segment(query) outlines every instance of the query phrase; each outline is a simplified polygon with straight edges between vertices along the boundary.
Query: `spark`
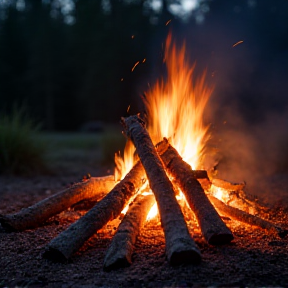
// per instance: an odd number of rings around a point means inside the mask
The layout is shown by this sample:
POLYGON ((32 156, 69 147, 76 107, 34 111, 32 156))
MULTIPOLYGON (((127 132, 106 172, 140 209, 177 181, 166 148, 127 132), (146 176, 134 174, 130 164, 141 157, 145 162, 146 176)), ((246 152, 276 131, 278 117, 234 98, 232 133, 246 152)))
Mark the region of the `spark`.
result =
POLYGON ((232 45, 232 47, 234 47, 244 42, 245 41, 241 40, 232 45))
POLYGON ((135 35, 132 35, 131 38, 134 39, 135 37, 135 35))
POLYGON ((143 63, 147 62, 146 61, 146 58, 144 58, 142 62, 143 63))
POLYGON ((129 105, 127 109, 127 114, 129 112, 130 108, 131 105, 129 105))
POLYGON ((165 25, 167 26, 171 21, 171 19, 167 21, 165 25))
POLYGON ((140 62, 141 61, 137 61, 134 65, 132 69, 130 70, 133 72, 135 68, 140 62))

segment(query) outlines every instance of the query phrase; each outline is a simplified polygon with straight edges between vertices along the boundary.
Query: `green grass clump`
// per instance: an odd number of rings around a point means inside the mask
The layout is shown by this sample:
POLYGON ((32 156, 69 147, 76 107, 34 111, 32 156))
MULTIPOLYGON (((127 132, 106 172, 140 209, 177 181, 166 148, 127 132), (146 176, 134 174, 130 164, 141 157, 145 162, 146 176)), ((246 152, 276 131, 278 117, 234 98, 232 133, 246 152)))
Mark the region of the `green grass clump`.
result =
POLYGON ((25 175, 37 172, 43 172, 45 169, 44 153, 45 149, 44 143, 40 142, 37 136, 39 130, 39 126, 35 125, 33 121, 28 117, 24 108, 15 108, 11 114, 0 114, 0 173, 17 174, 25 175))

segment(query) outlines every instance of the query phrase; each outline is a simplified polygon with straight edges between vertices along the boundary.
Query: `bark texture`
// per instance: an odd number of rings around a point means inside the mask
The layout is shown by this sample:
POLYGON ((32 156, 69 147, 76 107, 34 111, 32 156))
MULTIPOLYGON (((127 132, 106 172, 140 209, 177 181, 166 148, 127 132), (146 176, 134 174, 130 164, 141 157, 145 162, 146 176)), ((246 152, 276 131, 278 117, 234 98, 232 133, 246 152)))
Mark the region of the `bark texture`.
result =
POLYGON ((115 185, 114 176, 101 177, 93 177, 85 181, 77 183, 66 189, 33 205, 27 208, 24 208, 17 213, 8 215, 0 215, 0 224, 8 231, 22 231, 28 229, 39 227, 44 222, 51 217, 65 210, 74 204, 84 199, 95 197, 99 194, 99 198, 104 193, 108 193, 115 185))
POLYGON ((127 136, 130 137, 134 144, 141 161, 146 171, 150 186, 155 196, 157 203, 161 221, 165 236, 166 252, 167 258, 171 265, 177 265, 185 263, 199 263, 201 260, 201 255, 199 250, 194 241, 189 233, 187 226, 180 208, 175 196, 173 186, 165 172, 162 162, 157 153, 149 135, 144 126, 144 122, 137 116, 131 116, 127 118, 122 118, 122 123, 125 129, 127 136))
POLYGON ((137 196, 137 197, 127 212, 119 226, 117 231, 113 238, 111 243, 107 251, 104 261, 104 269, 109 270, 129 266, 132 262, 132 256, 134 248, 134 245, 141 229, 146 221, 146 218, 151 208, 155 202, 155 198, 153 194, 145 196, 141 195, 137 196))
POLYGON ((242 183, 231 183, 227 181, 221 179, 217 179, 217 178, 212 180, 212 184, 220 188, 224 189, 228 191, 237 191, 242 190, 244 189, 246 184, 244 182, 242 183))
POLYGON ((285 237, 287 235, 288 231, 288 230, 278 226, 268 221, 254 215, 252 215, 241 210, 237 208, 227 205, 220 200, 215 197, 211 195, 208 197, 215 207, 219 212, 224 214, 239 221, 252 225, 257 226, 263 229, 277 233, 281 238, 285 237))
POLYGON ((145 170, 139 161, 130 171, 109 193, 81 218, 70 226, 67 230, 64 231, 55 238, 47 245, 46 250, 43 255, 43 257, 56 262, 66 262, 71 257, 74 252, 78 251, 83 244, 87 240, 100 229, 109 221, 117 217, 121 212, 132 196, 134 196, 142 186, 145 181, 145 170))
POLYGON ((229 243, 233 240, 233 236, 230 230, 222 220, 213 206, 207 197, 201 185, 197 180, 190 165, 184 162, 176 150, 168 143, 167 139, 165 139, 156 146, 166 167, 169 172, 174 178, 175 183, 178 185, 184 194, 189 205, 195 214, 204 237, 209 244, 216 245, 229 243))

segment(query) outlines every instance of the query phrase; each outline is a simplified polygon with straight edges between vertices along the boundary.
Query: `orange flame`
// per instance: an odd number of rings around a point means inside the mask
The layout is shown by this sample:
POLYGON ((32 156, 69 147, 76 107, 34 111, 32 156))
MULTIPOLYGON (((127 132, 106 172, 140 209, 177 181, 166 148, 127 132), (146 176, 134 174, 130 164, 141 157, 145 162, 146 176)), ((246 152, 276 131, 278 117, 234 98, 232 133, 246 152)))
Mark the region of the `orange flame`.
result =
POLYGON ((118 181, 124 178, 126 174, 130 171, 133 166, 135 162, 134 151, 135 153, 135 148, 131 140, 127 140, 124 151, 124 154, 123 159, 120 153, 115 153, 115 167, 116 165, 115 172, 115 180, 118 181))
MULTIPOLYGON (((185 161, 189 163, 193 169, 199 168, 199 164, 205 143, 209 139, 208 126, 203 124, 203 115, 205 107, 213 89, 205 85, 206 72, 200 77, 195 80, 193 76, 195 65, 189 66, 185 57, 185 43, 180 50, 177 50, 175 43, 172 43, 172 35, 169 34, 166 41, 165 59, 167 68, 168 75, 166 84, 163 80, 157 82, 154 88, 146 94, 148 96, 144 100, 147 110, 148 126, 148 130, 155 145, 159 141, 164 137, 170 138, 170 142, 178 151, 185 161)), ((135 162, 134 155, 135 149, 131 141, 128 141, 126 145, 123 158, 118 154, 115 155, 116 171, 115 176, 117 180, 122 179, 129 171, 135 162)), ((146 219, 148 220, 154 218, 158 214, 157 204, 155 203, 146 219)), ((186 197, 182 196, 179 202, 184 201, 186 197)), ((139 63, 138 61, 133 67, 132 72, 139 63)))
POLYGON ((153 89, 147 93, 147 97, 144 100, 147 108, 148 124, 148 130, 155 144, 160 141, 165 137, 170 138, 170 142, 178 151, 185 161, 189 163, 194 169, 198 167, 205 143, 208 139, 208 126, 203 125, 203 117, 204 109, 211 94, 213 89, 209 88, 205 85, 206 72, 199 78, 194 81, 193 75, 195 68, 195 64, 190 67, 185 56, 185 42, 178 52, 175 43, 172 43, 172 35, 169 34, 166 41, 165 58, 167 69, 167 82, 158 81, 153 89))

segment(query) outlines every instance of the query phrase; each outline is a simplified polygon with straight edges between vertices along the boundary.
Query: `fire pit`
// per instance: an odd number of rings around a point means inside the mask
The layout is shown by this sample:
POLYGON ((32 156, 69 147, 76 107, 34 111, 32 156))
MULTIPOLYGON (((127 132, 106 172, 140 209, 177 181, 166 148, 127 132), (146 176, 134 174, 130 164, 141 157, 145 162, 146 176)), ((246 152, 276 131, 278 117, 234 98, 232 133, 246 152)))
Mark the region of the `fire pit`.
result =
MULTIPOLYGON (((202 122, 203 111, 212 91, 204 86, 205 75, 193 85, 189 85, 193 70, 185 64, 185 46, 178 54, 169 34, 166 44, 166 58, 168 71, 167 87, 159 83, 153 91, 146 94, 144 101, 147 109, 148 130, 140 116, 134 115, 121 120, 125 133, 134 145, 139 159, 134 164, 130 155, 130 165, 124 165, 119 177, 112 176, 86 179, 17 213, 0 216, 0 222, 4 230, 9 232, 19 241, 22 233, 34 235, 36 228, 45 232, 44 222, 51 221, 51 217, 69 208, 76 211, 80 201, 85 200, 95 205, 84 211, 73 224, 68 227, 62 227, 39 248, 32 253, 40 261, 45 261, 45 270, 62 265, 69 267, 76 261, 88 261, 89 271, 101 267, 120 278, 118 282, 108 281, 107 285, 112 286, 133 279, 132 284, 138 286, 149 282, 157 285, 157 281, 165 282, 177 270, 181 277, 177 277, 176 285, 180 285, 182 275, 186 286, 195 283, 215 283, 214 278, 206 279, 204 275, 217 275, 217 282, 220 286, 223 278, 229 277, 229 285, 236 286, 261 283, 283 285, 288 278, 288 274, 280 268, 288 261, 281 258, 282 253, 287 256, 287 238, 283 239, 287 233, 287 216, 281 211, 270 211, 244 192, 245 183, 232 184, 209 174, 209 171, 196 169, 200 166, 205 142, 209 136, 208 129, 202 122), (259 265, 266 271, 264 276, 266 283, 256 278, 251 282, 247 282, 248 265, 259 265), (124 276, 112 270, 129 266, 142 270, 145 277, 137 270, 137 278, 124 276), (267 262, 277 265, 274 269, 263 268, 267 262), (148 275, 147 271, 152 263, 152 268, 161 267, 148 275), (151 210, 155 209, 155 202, 159 212, 151 217, 151 210), (142 267, 137 266, 144 258, 148 259, 142 267), (274 276, 275 273, 284 273, 282 277, 274 276), (91 255, 91 249, 98 250, 96 254, 91 255), (181 265, 181 269, 172 267, 181 265), (165 272, 159 272, 165 266, 165 272), (242 262, 241 269, 237 262, 242 262), (192 273, 194 278, 187 277, 192 273)), ((45 276, 40 282, 48 281, 45 276)), ((116 163, 121 161, 118 156, 116 163)))

